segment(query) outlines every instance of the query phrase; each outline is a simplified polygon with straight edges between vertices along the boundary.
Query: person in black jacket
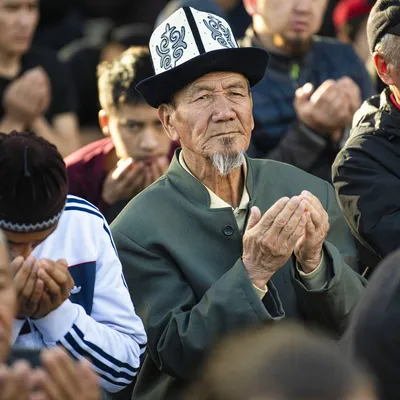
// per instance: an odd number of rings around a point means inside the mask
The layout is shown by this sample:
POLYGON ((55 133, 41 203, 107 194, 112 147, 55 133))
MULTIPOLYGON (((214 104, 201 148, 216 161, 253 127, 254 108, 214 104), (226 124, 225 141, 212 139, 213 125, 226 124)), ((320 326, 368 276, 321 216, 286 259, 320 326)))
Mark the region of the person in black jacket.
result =
POLYGON ((353 233, 366 250, 364 262, 368 267, 374 267, 379 260, 400 246, 400 84, 400 5, 398 1, 390 0, 379 0, 371 11, 367 27, 370 50, 373 55, 375 67, 382 81, 389 86, 379 96, 375 96, 365 102, 354 118, 353 127, 349 140, 337 157, 333 166, 333 180, 340 205, 353 233))
POLYGON ((255 128, 249 155, 260 158, 269 158, 291 164, 326 180, 331 181, 331 167, 355 112, 363 100, 374 94, 374 88, 365 67, 350 45, 343 44, 333 39, 325 39, 314 35, 320 27, 327 4, 327 0, 300 1, 288 0, 243 0, 247 10, 253 17, 253 25, 248 29, 242 45, 266 48, 270 55, 269 65, 263 80, 253 90, 255 128))

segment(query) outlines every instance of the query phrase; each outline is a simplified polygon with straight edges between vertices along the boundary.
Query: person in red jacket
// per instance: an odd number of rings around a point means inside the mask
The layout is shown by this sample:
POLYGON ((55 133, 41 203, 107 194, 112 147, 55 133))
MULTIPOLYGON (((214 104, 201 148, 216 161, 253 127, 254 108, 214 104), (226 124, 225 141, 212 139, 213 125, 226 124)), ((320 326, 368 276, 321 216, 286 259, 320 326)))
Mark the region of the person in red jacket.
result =
POLYGON ((99 115, 100 126, 106 138, 91 143, 66 158, 69 186, 69 193, 84 198, 99 208, 110 223, 130 200, 166 172, 175 147, 165 133, 157 114, 157 110, 146 104, 135 86, 141 80, 153 74, 148 50, 142 47, 131 47, 114 61, 100 64, 98 68, 98 83, 101 108, 99 115))

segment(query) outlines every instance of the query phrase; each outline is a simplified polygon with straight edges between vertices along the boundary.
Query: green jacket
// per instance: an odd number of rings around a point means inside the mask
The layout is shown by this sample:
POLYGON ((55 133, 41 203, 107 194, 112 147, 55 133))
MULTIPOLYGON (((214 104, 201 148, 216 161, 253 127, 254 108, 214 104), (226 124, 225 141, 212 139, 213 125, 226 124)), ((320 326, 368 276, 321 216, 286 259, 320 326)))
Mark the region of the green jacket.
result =
POLYGON ((251 199, 249 206, 257 205, 263 214, 281 197, 298 195, 304 189, 316 195, 329 213, 331 229, 324 247, 332 277, 326 287, 318 291, 307 290, 298 276, 292 259, 272 277, 267 295, 261 301, 248 277, 242 261, 242 237, 231 208, 209 209, 210 200, 206 189, 200 182, 185 171, 179 163, 176 153, 167 174, 133 199, 112 225, 112 231, 123 267, 126 280, 137 312, 143 320, 148 336, 148 351, 134 391, 133 400, 181 399, 182 387, 191 378, 210 348, 223 336, 248 327, 262 324, 285 317, 316 323, 338 334, 342 332, 350 313, 363 292, 364 280, 349 265, 355 267, 356 262, 354 242, 338 207, 331 185, 289 165, 267 160, 247 159, 248 168, 246 185, 251 199))

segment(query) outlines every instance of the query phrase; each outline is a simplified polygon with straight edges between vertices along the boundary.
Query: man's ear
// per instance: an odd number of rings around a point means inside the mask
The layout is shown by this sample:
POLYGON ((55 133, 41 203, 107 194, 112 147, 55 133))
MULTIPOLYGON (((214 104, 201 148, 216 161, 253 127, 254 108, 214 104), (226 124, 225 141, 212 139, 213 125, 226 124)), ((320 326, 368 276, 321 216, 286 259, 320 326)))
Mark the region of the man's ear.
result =
POLYGON ((108 116, 104 110, 102 108, 99 112, 98 116, 99 124, 104 135, 104 136, 108 136, 110 135, 109 128, 109 120, 108 116))
POLYGON ((168 136, 172 141, 176 141, 179 139, 179 135, 174 125, 173 120, 172 113, 173 115, 173 109, 172 105, 168 104, 161 104, 158 108, 158 117, 162 124, 168 136))
POLYGON ((243 0, 243 3, 246 10, 249 15, 252 16, 258 13, 257 5, 257 0, 243 0))
POLYGON ((376 70, 378 75, 381 79, 386 85, 393 85, 394 83, 393 79, 391 75, 391 74, 393 67, 390 63, 387 63, 383 56, 380 52, 375 52, 373 55, 373 59, 375 67, 376 70))

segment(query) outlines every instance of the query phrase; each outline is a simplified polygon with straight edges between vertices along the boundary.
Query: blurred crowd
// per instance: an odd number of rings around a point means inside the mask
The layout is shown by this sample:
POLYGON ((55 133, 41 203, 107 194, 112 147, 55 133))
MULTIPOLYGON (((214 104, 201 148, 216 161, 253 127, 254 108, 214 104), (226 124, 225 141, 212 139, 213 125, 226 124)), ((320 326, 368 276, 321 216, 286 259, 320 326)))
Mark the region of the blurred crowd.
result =
POLYGON ((180 400, 395 400, 400 398, 400 354, 397 345, 400 328, 400 248, 400 183, 400 8, 400 0, 0 0, 0 319, 0 400, 180 400))

